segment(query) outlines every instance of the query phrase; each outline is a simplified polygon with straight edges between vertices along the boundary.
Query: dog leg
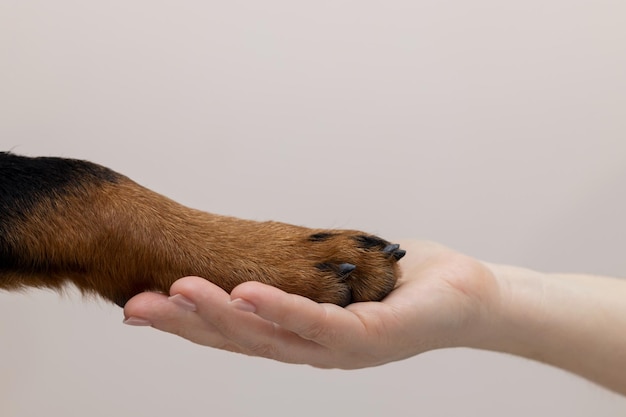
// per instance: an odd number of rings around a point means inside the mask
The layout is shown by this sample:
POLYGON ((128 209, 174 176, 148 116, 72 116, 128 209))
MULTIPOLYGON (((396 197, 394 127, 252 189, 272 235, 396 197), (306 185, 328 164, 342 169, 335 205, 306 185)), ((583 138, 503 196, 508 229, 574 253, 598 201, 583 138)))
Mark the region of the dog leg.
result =
POLYGON ((123 306, 128 299, 142 291, 161 291, 167 293, 171 284, 178 278, 189 275, 201 276, 229 291, 242 282, 253 280, 263 282, 317 301, 346 305, 352 302, 380 300, 392 290, 399 274, 397 262, 405 253, 398 246, 378 237, 357 231, 312 229, 275 222, 258 222, 211 214, 188 208, 143 187, 107 168, 85 161, 57 158, 31 158, 0 152, 0 288, 11 290, 30 286, 58 288, 70 281, 84 292, 92 292, 123 306))

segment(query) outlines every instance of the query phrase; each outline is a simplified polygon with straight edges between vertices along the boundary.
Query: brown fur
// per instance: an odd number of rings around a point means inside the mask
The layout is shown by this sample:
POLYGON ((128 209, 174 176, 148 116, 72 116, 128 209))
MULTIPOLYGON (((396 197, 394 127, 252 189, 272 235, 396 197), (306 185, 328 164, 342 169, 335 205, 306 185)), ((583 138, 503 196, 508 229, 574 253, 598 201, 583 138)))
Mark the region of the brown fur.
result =
POLYGON ((275 222, 258 222, 211 214, 188 208, 149 190, 120 175, 116 182, 88 181, 54 197, 41 199, 17 221, 11 222, 7 233, 12 255, 17 259, 18 267, 0 268, 0 288, 14 289, 26 286, 59 288, 68 280, 85 292, 94 292, 121 305, 134 295, 143 291, 168 291, 171 284, 178 278, 189 275, 202 276, 229 291, 242 282, 256 280, 320 301, 343 305, 359 301, 379 300, 392 290, 398 275, 397 261, 404 253, 400 250, 389 251, 389 242, 357 231, 317 230, 275 222), (342 276, 338 269, 341 264, 353 264, 357 269, 342 276))

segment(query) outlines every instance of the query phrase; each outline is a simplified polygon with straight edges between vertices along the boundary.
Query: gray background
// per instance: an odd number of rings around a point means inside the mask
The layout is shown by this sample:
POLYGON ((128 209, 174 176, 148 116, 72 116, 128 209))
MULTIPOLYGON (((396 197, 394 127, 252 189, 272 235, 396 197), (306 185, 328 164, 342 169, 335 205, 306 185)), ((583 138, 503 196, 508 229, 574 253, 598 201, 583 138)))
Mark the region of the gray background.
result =
MULTIPOLYGON (((310 226, 360 228, 389 237, 427 237, 488 261, 515 264, 548 271, 590 272, 625 277, 626 83, 626 4, 622 1, 326 1, 304 2, 282 1, 0 1, 0 146, 27 155, 56 155, 89 159, 123 172, 146 186, 196 208, 253 219, 273 219, 310 226)), ((463 349, 432 352, 399 363, 358 371, 330 371, 290 365, 203 348, 153 329, 122 326, 122 311, 101 301, 85 300, 70 290, 63 298, 47 291, 29 291, 23 294, 0 293, 0 416, 216 415, 221 416, 419 415, 424 416, 613 416, 626 414, 626 400, 565 372, 517 358, 463 349)))

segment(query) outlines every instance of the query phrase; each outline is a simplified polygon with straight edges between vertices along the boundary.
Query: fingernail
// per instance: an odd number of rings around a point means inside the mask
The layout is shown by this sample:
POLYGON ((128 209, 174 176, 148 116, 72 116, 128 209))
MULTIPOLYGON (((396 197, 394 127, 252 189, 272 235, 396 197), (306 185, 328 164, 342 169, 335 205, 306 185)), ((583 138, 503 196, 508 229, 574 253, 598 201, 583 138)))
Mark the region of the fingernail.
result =
POLYGON ((128 317, 123 320, 123 324, 134 326, 150 326, 152 325, 150 321, 136 317, 128 317))
POLYGON ((176 294, 174 295, 169 297, 168 300, 187 311, 196 311, 197 309, 196 305, 190 300, 184 296, 180 294, 176 294))
POLYGON ((238 298, 231 301, 230 300, 230 305, 231 305, 235 308, 241 311, 253 313, 256 311, 256 307, 254 305, 247 301, 240 298, 238 298))

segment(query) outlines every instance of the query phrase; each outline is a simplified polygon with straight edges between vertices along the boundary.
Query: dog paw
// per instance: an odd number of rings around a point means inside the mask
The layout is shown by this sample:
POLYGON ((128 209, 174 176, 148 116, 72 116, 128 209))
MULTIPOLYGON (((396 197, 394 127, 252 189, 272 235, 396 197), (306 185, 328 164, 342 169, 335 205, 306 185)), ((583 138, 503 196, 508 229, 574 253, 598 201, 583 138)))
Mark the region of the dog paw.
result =
POLYGON ((270 265, 281 265, 278 269, 258 276, 252 279, 276 286, 288 292, 305 296, 319 302, 327 302, 344 306, 354 302, 379 301, 392 291, 399 276, 398 261, 407 253, 398 246, 379 237, 356 231, 338 230, 320 230, 300 229, 297 233, 287 225, 279 226, 277 232, 287 234, 278 240, 280 244, 268 245, 272 250, 268 259, 263 259, 263 254, 255 258, 266 268, 270 265))

